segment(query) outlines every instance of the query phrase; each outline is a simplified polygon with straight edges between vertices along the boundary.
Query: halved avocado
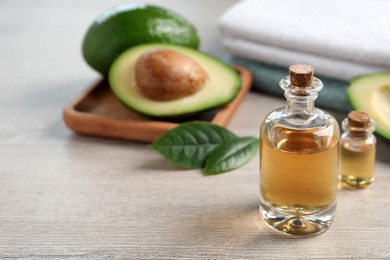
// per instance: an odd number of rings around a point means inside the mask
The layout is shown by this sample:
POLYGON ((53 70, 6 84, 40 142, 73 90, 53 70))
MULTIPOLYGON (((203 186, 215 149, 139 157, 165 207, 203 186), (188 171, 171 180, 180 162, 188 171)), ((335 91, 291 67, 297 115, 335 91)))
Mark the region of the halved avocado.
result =
POLYGON ((376 122, 376 132, 383 137, 390 140, 390 73, 378 73, 358 77, 351 80, 351 84, 347 91, 348 97, 354 109, 363 111, 369 114, 372 119, 376 122))
POLYGON ((173 117, 201 112, 230 102, 237 94, 241 87, 241 81, 239 75, 231 68, 217 59, 198 51, 186 47, 164 44, 144 44, 129 49, 123 53, 116 59, 111 67, 109 74, 109 80, 111 88, 120 101, 128 107, 143 114, 155 117, 173 117), (187 56, 196 62, 208 74, 208 79, 203 88, 194 94, 178 99, 166 101, 161 101, 150 99, 142 94, 137 87, 135 77, 135 66, 139 57, 143 54, 154 49, 168 49, 178 52, 187 56))

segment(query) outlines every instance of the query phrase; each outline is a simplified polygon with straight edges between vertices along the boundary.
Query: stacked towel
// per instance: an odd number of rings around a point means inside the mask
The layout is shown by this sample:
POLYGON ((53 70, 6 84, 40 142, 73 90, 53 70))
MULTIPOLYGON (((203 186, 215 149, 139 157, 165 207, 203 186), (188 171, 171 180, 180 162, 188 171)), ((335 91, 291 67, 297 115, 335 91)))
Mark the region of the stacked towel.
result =
MULTIPOLYGON (((265 0, 244 0, 239 2, 224 13, 220 19, 220 29, 224 38, 223 44, 226 50, 233 55, 248 60, 248 66, 260 68, 270 68, 266 63, 279 66, 286 72, 289 65, 299 63, 306 63, 314 66, 316 74, 329 77, 330 83, 332 78, 342 81, 335 81, 336 85, 347 86, 347 81, 356 76, 375 72, 390 71, 390 17, 388 13, 390 9, 390 1, 384 0, 324 0, 320 1, 304 0, 277 0, 273 1, 265 0), (257 64, 253 61, 261 62, 257 64)), ((346 102, 345 87, 334 89, 333 97, 335 97, 342 92, 343 98, 346 102)), ((346 103, 343 110, 351 108, 346 103)), ((256 79, 256 73, 262 72, 253 71, 256 79)))
MULTIPOLYGON (((279 80, 288 74, 287 68, 277 66, 258 62, 252 60, 235 57, 231 57, 226 61, 229 63, 245 67, 251 70, 253 74, 253 84, 252 88, 253 90, 284 98, 284 91, 279 86, 279 80)), ((316 101, 316 106, 327 109, 347 112, 353 110, 348 100, 346 93, 349 83, 344 81, 329 78, 325 76, 319 76, 325 87, 321 91, 316 101)))

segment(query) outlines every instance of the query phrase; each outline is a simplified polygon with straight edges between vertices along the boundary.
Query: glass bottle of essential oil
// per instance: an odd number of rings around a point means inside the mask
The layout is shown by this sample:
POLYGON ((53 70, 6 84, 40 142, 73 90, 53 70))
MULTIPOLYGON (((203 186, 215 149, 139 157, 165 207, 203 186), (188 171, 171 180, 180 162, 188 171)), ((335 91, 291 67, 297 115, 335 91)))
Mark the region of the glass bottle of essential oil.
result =
POLYGON ((323 86, 322 82, 314 76, 314 70, 312 66, 299 64, 290 66, 289 71, 290 75, 283 78, 280 82, 280 87, 284 89, 287 102, 286 107, 272 111, 262 123, 260 133, 260 211, 263 219, 268 226, 287 235, 308 236, 321 233, 327 229, 333 220, 333 214, 336 207, 336 199, 338 184, 338 170, 340 130, 336 120, 328 112, 315 108, 314 102, 323 86))
POLYGON ((375 129, 375 124, 366 112, 353 111, 348 114, 348 117, 343 120, 342 125, 344 132, 341 137, 340 144, 340 166, 339 175, 343 187, 351 189, 360 189, 365 188, 371 184, 374 180, 375 152, 376 154, 376 139, 373 133, 375 129))

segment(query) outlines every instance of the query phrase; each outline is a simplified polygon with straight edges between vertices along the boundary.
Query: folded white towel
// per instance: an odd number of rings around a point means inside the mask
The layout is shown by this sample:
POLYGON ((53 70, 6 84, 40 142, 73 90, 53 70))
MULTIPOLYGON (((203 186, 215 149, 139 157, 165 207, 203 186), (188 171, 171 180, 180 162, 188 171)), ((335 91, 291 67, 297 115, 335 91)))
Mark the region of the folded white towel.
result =
MULTIPOLYGON (((315 57, 315 61, 324 62, 323 67, 340 66, 339 70, 353 68, 348 75, 362 74, 385 69, 390 70, 390 1, 384 0, 323 0, 319 1, 305 0, 276 0, 272 1, 260 0, 243 0, 226 11, 220 19, 220 27, 222 34, 234 40, 226 45, 240 50, 249 42, 264 50, 274 48, 274 55, 300 56, 305 60, 315 57), (243 44, 237 40, 243 40, 243 44)), ((278 62, 273 63, 288 66, 291 59, 287 59, 283 63, 281 58, 277 58, 278 62)), ((320 64, 314 64, 317 68, 320 64)))
POLYGON ((377 66, 373 65, 358 63, 352 61, 330 58, 296 51, 253 42, 245 40, 238 39, 224 38, 223 43, 226 50, 230 53, 240 57, 261 61, 267 63, 283 66, 300 63, 311 64, 315 67, 316 73, 333 78, 348 80, 359 75, 377 72, 389 71, 390 67, 377 66))

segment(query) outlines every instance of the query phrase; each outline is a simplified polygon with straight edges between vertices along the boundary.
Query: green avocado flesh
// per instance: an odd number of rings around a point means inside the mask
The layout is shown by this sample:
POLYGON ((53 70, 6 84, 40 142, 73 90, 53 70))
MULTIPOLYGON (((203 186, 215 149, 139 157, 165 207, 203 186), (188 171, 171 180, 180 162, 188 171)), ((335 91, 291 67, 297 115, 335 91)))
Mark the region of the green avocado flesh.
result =
POLYGON ((376 124, 376 132, 383 137, 390 140, 390 73, 380 73, 376 74, 371 74, 355 78, 351 80, 351 84, 347 91, 349 99, 353 107, 358 110, 363 111, 369 114, 376 124))
POLYGON ((88 30, 84 38, 82 46, 82 52, 85 60, 90 66, 104 75, 107 75, 112 62, 124 51, 131 47, 141 44, 148 43, 166 43, 185 46, 197 49, 200 41, 196 31, 192 24, 183 17, 171 11, 155 6, 145 4, 127 3, 118 6, 105 12, 97 18, 88 30))
POLYGON ((215 58, 208 55, 192 49, 180 46, 161 44, 146 44, 134 47, 126 51, 115 60, 110 70, 109 76, 109 80, 111 88, 120 101, 130 108, 146 115, 157 117, 172 117, 190 114, 210 109, 225 104, 234 99, 241 87, 241 81, 239 75, 230 67, 215 58), (196 62, 207 72, 209 79, 201 90, 193 95, 170 101, 158 101, 152 100, 142 95, 137 89, 135 78, 135 65, 138 58, 145 52, 153 49, 170 49, 188 56, 196 62))

